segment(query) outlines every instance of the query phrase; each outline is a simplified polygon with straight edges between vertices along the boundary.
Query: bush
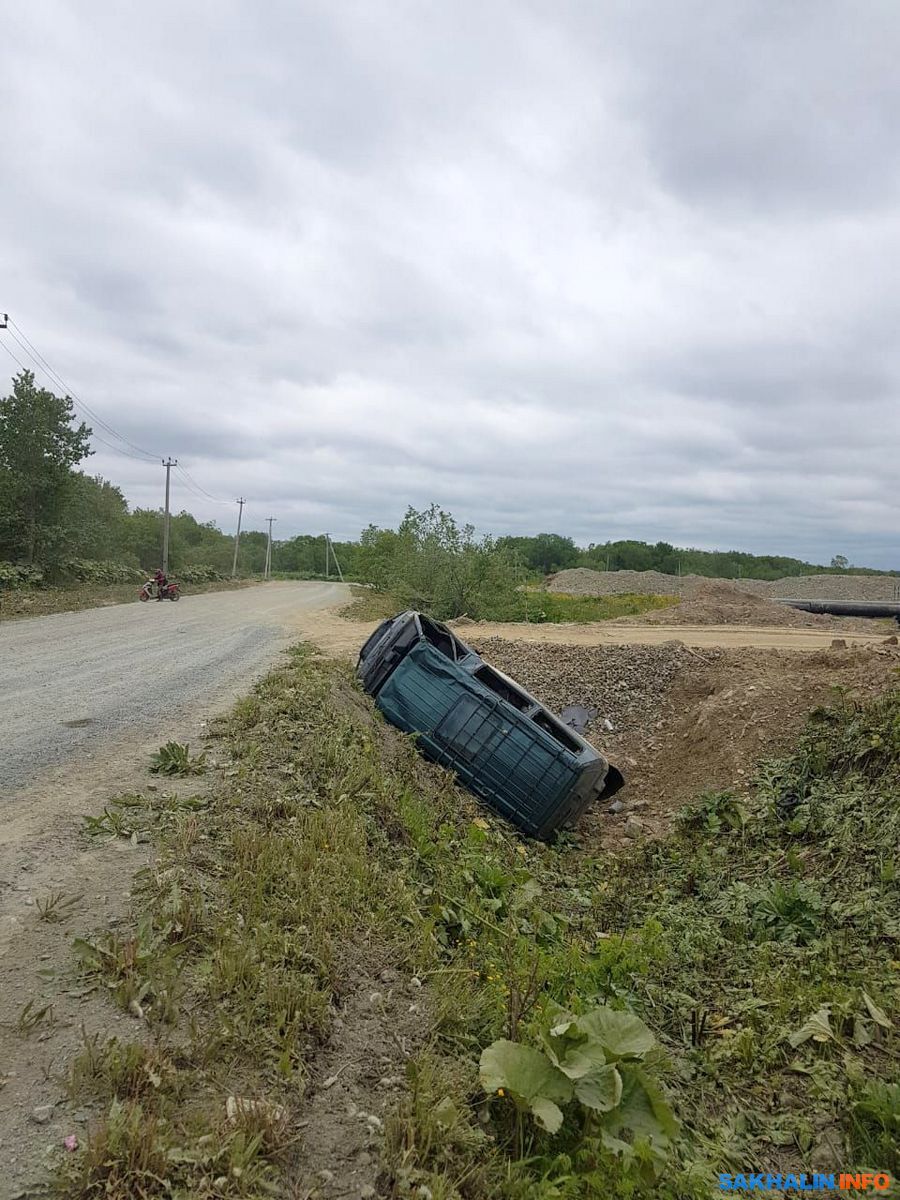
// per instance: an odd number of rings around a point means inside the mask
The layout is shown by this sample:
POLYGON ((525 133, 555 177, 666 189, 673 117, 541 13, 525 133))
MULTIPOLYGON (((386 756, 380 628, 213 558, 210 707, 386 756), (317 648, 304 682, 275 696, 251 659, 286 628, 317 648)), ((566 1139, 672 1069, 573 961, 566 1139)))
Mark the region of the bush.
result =
POLYGON ((57 571, 60 582, 68 582, 102 584, 115 584, 139 582, 146 578, 140 568, 119 562, 72 559, 62 561, 57 571))
POLYGON ((197 565, 189 565, 176 572, 170 572, 180 581, 194 584, 220 581, 226 579, 226 574, 206 565, 199 564, 197 565))
POLYGON ((6 589, 41 586, 44 581, 44 575, 40 568, 33 566, 22 565, 5 562, 0 562, 0 590, 6 589))

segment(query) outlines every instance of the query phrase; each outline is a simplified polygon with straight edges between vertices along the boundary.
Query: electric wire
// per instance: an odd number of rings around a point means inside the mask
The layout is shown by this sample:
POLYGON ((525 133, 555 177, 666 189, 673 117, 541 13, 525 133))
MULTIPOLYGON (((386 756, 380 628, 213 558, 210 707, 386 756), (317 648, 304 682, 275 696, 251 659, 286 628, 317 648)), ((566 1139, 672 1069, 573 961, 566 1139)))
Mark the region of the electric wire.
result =
MULTIPOLYGON (((92 428, 91 433, 92 440, 99 442, 115 453, 120 455, 124 455, 137 461, 144 463, 148 461, 124 450, 119 446, 108 441, 98 434, 92 428)), ((17 364, 23 371, 28 369, 14 353, 7 347, 3 341, 0 341, 0 346, 17 364)))
POLYGON ((105 431, 128 447, 130 451, 129 457, 140 457, 149 462, 158 462, 161 457, 137 445, 120 433, 85 402, 66 382, 34 345, 14 319, 9 315, 7 331, 19 347, 50 380, 56 386, 60 387, 94 423, 100 425, 105 431))
POLYGON ((186 469, 179 464, 176 464, 176 469, 184 478, 188 486, 198 494, 214 503, 218 504, 231 506, 235 501, 222 499, 211 494, 193 479, 186 469))
MULTIPOLYGON (((72 390, 30 340, 15 320, 7 315, 8 325, 3 329, 10 334, 20 349, 50 380, 55 386, 60 387, 73 403, 91 419, 124 445, 117 445, 108 441, 92 428, 92 438, 116 453, 140 462, 155 463, 162 461, 161 457, 138 446, 122 435, 101 417, 72 390)), ((230 506, 235 502, 214 496, 201 486, 181 465, 174 464, 189 490, 199 497, 220 505, 230 506)), ((0 338, 0 345, 14 362, 24 371, 28 369, 18 356, 0 338)))

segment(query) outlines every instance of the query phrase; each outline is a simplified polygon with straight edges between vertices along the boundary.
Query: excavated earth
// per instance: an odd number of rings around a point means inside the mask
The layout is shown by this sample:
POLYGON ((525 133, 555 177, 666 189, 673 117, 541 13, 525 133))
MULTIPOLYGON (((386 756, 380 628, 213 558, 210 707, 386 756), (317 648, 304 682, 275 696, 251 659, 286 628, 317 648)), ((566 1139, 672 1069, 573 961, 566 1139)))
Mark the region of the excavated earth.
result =
POLYGON ((810 653, 752 648, 693 650, 676 641, 659 645, 583 646, 508 641, 494 637, 473 643, 484 657, 557 711, 576 703, 596 711, 584 735, 624 772, 627 782, 619 812, 591 811, 582 820, 578 829, 586 839, 613 846, 629 836, 654 836, 666 831, 676 810, 707 789, 746 789, 759 761, 790 751, 811 710, 838 700, 838 687, 849 696, 872 697, 893 684, 900 664, 900 648, 890 642, 865 648, 831 649, 810 653))
POLYGON ((679 603, 672 607, 643 614, 638 617, 622 618, 620 622, 635 624, 734 625, 757 627, 810 628, 872 632, 874 627, 871 619, 856 617, 835 617, 830 615, 809 613, 776 603, 762 595, 755 595, 741 589, 731 582, 705 580, 688 584, 679 603))
POLYGON ((549 576, 545 583, 547 590, 560 593, 597 596, 619 594, 685 595, 692 586, 722 583, 759 596, 810 599, 888 601, 900 599, 900 575, 839 575, 823 574, 787 577, 773 581, 749 579, 726 580, 694 575, 672 575, 654 571, 631 571, 596 572, 587 568, 574 568, 549 576))

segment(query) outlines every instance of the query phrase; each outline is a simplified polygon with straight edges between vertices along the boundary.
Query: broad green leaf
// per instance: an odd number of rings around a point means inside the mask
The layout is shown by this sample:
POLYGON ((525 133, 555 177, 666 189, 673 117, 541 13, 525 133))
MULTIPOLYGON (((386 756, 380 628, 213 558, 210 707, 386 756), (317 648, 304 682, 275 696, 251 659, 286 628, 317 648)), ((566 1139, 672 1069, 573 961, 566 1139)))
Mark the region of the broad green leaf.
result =
POLYGON ((534 1111, 534 1100, 548 1100, 561 1103, 567 1103, 573 1096, 572 1082, 539 1050, 500 1038, 482 1051, 480 1063, 480 1079, 486 1091, 492 1093, 503 1088, 534 1111))
POLYGON ((788 1040, 791 1046, 796 1048, 810 1039, 820 1043, 834 1040, 834 1033, 830 1024, 830 1007, 826 1004, 810 1017, 799 1030, 789 1036, 788 1040))
POLYGON ((561 1071, 571 1079, 575 1080, 601 1069, 607 1065, 607 1057, 603 1046, 596 1042, 586 1040, 578 1044, 572 1044, 565 1048, 562 1055, 558 1060, 554 1059, 561 1071))
POLYGON ((611 1065, 606 1065, 577 1079, 574 1086, 576 1098, 586 1107, 597 1112, 608 1112, 615 1108, 621 1101, 623 1089, 622 1079, 617 1069, 611 1065))
POLYGON ((562 1110, 551 1100, 541 1097, 536 1097, 529 1105, 537 1123, 549 1133, 556 1133, 561 1126, 563 1118, 562 1110))
POLYGON ((597 1042, 605 1049, 607 1059, 640 1058, 655 1046, 655 1038, 642 1020, 633 1014, 602 1006, 577 1019, 577 1028, 591 1040, 597 1042))
POLYGON ((867 993, 863 990, 862 997, 869 1014, 876 1023, 883 1028, 888 1029, 892 1028, 892 1023, 883 1010, 879 1008, 867 993))
POLYGON ((639 1068, 631 1067, 622 1071, 622 1096, 619 1104, 604 1122, 604 1127, 611 1135, 617 1135, 629 1129, 635 1138, 645 1137, 659 1145, 664 1145, 678 1132, 678 1121, 658 1087, 639 1068))

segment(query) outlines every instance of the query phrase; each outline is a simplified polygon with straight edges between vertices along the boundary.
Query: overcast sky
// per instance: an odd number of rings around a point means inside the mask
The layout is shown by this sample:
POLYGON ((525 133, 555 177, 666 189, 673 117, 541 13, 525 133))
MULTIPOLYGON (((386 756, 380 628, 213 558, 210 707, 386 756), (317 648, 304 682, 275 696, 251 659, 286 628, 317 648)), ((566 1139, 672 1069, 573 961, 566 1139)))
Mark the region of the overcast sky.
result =
MULTIPOLYGON (((275 514, 277 536, 306 531, 353 537, 368 522, 396 525, 407 505, 435 501, 490 533, 560 531, 582 543, 624 537, 783 553, 900 568, 900 144, 900 8, 894 0, 603 1, 249 0, 30 2, 4 5, 0 51, 0 302, 77 394, 140 448, 177 457, 204 490, 227 501, 244 494, 250 527, 275 514)), ((88 468, 119 482, 133 505, 160 504, 164 470, 98 447, 88 468)), ((173 503, 232 530, 237 509, 193 496, 175 473, 173 503)))

